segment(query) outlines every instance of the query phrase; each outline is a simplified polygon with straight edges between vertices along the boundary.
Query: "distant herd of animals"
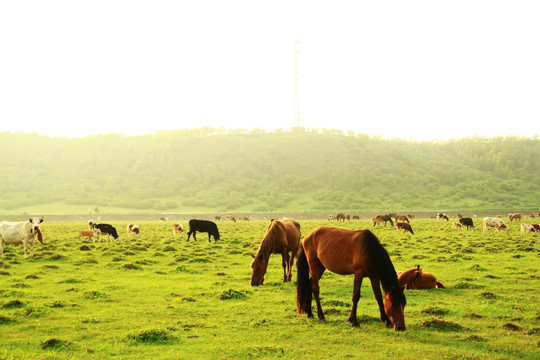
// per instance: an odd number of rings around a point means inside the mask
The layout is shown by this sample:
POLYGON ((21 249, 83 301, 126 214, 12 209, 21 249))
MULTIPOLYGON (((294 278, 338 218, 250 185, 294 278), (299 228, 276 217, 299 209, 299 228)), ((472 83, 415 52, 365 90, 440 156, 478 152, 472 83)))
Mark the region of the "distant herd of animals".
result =
MULTIPOLYGON (((295 219, 272 219, 267 227, 256 254, 253 253, 251 286, 262 286, 271 254, 282 254, 283 282, 292 281, 292 266, 297 258, 297 277, 296 292, 298 313, 313 317, 312 308, 312 298, 315 298, 317 314, 320 321, 325 321, 324 313, 321 307, 319 282, 325 270, 341 275, 354 274, 353 303, 348 321, 354 326, 359 325, 356 315, 362 281, 365 276, 369 278, 379 308, 381 320, 389 327, 399 330, 406 330, 404 312, 406 301, 404 293, 405 289, 444 288, 444 284, 436 279, 433 274, 423 272, 419 265, 415 268, 404 271, 396 271, 388 254, 375 235, 369 230, 348 230, 335 227, 323 226, 314 229, 301 240, 300 225, 295 219)), ((27 247, 33 257, 33 244, 36 238, 43 245, 43 235, 39 226, 43 222, 43 218, 30 218, 29 221, 10 222, 6 221, 0 222, 0 254, 3 258, 3 244, 22 244, 24 248, 24 258, 27 259, 27 247)), ((91 220, 87 223, 89 230, 80 230, 78 237, 100 242, 100 236, 107 236, 108 241, 119 241, 119 236, 116 227, 110 224, 100 223, 91 220)), ((389 223, 399 231, 414 233, 409 220, 415 218, 414 214, 400 215, 396 214, 376 215, 371 220, 374 227, 389 223)), ((208 234, 208 241, 220 241, 221 237, 216 222, 207 220, 190 219, 187 235, 187 242, 192 235, 196 242, 196 232, 204 232, 208 234)), ((484 235, 491 227, 496 232, 503 230, 509 235, 509 230, 502 217, 484 217, 483 222, 484 235)), ((458 215, 458 220, 453 222, 452 229, 475 229, 473 219, 458 215)), ((535 236, 540 230, 538 224, 521 224, 521 234, 531 232, 535 236)), ((127 224, 127 237, 140 236, 141 232, 137 224, 127 224)), ((172 228, 174 236, 185 233, 181 223, 173 223, 172 228)), ((509 222, 522 220, 521 213, 513 213, 509 215, 509 222)), ((336 216, 337 221, 349 220, 350 216, 341 213, 336 216)), ((433 218, 450 221, 446 214, 438 213, 433 218)), ((218 220, 237 221, 233 218, 225 217, 218 220)), ((533 213, 527 213, 527 217, 534 218, 533 213)))

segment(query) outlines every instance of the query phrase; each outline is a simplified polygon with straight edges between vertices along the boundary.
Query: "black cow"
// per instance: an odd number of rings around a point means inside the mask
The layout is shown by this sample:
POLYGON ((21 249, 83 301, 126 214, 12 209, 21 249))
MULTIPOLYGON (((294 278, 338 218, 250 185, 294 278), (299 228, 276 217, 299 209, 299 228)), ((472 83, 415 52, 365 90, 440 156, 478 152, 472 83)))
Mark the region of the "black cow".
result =
POLYGON ((467 230, 469 230, 469 226, 472 230, 474 230, 474 226, 473 221, 471 218, 467 217, 468 218, 460 218, 459 221, 463 226, 467 226, 467 230))
POLYGON ((103 234, 108 236, 108 241, 111 241, 111 236, 112 236, 114 240, 118 241, 119 237, 119 236, 115 227, 109 224, 97 223, 92 222, 94 221, 89 221, 89 225, 90 229, 94 231, 93 243, 96 239, 100 242, 99 237, 102 233, 103 234))
POLYGON ((444 219, 448 221, 449 221, 449 219, 447 215, 443 213, 437 213, 437 219, 444 219))
POLYGON ((190 237, 193 234, 194 241, 196 241, 196 231, 203 232, 207 232, 209 237, 209 243, 211 240, 211 236, 213 236, 215 241, 220 240, 220 235, 216 223, 206 220, 191 219, 189 222, 189 229, 187 241, 189 241, 190 237))

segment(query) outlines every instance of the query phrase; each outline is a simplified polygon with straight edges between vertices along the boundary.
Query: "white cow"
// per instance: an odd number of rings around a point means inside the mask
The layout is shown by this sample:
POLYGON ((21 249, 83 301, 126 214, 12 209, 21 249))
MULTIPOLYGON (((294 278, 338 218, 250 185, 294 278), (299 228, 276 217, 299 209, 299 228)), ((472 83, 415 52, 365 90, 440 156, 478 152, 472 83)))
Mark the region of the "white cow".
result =
POLYGON ((24 248, 24 258, 27 259, 27 247, 30 246, 30 257, 33 257, 33 244, 37 236, 39 242, 43 244, 42 235, 38 225, 43 222, 43 218, 30 218, 29 221, 23 222, 12 222, 4 221, 0 222, 0 257, 3 257, 3 244, 23 244, 24 248))
POLYGON ((521 226, 521 234, 525 234, 529 232, 532 232, 535 236, 537 232, 534 226, 531 224, 522 223, 521 226))
POLYGON ((487 217, 483 219, 483 234, 486 234, 488 230, 488 227, 492 227, 495 228, 495 232, 497 232, 502 229, 502 230, 506 231, 507 235, 509 235, 509 230, 505 223, 504 223, 502 219, 494 217, 487 217))

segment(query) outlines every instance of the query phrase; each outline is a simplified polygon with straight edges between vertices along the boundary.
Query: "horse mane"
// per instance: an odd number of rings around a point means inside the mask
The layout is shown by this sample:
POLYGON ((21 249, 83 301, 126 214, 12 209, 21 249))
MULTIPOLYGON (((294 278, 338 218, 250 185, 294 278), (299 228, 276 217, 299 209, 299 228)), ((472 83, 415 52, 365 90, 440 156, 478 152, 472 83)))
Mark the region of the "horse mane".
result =
POLYGON ((279 227, 278 223, 282 224, 278 220, 272 219, 266 230, 266 232, 260 244, 256 256, 255 254, 255 259, 260 256, 265 259, 268 259, 273 252, 276 247, 279 231, 279 227))
POLYGON ((363 247, 367 254, 369 254, 368 258, 375 275, 378 277, 385 292, 390 294, 391 302, 405 306, 406 304, 406 299, 402 289, 399 285, 396 271, 386 249, 381 244, 375 235, 370 230, 365 230, 364 235, 363 247))

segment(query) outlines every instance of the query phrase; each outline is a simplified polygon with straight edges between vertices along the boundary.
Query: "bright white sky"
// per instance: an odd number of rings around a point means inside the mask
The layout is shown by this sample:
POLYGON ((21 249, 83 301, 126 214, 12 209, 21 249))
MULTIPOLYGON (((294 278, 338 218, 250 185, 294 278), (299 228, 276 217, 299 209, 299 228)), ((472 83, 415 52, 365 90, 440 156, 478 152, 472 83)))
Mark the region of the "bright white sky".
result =
POLYGON ((147 134, 158 130, 209 127, 232 129, 288 129, 293 125, 294 41, 301 39, 300 74, 300 101, 302 125, 309 128, 339 129, 376 136, 423 140, 481 136, 533 136, 540 131, 540 0, 436 1, 257 1, 215 0, 171 1, 147 0, 37 1, 0 1, 0 132, 36 132, 44 135, 77 137, 114 132, 130 135, 147 134))

